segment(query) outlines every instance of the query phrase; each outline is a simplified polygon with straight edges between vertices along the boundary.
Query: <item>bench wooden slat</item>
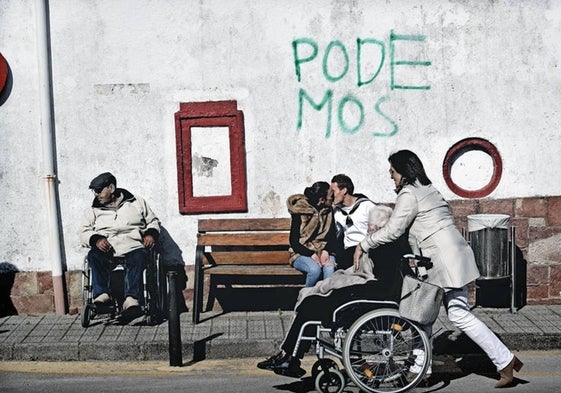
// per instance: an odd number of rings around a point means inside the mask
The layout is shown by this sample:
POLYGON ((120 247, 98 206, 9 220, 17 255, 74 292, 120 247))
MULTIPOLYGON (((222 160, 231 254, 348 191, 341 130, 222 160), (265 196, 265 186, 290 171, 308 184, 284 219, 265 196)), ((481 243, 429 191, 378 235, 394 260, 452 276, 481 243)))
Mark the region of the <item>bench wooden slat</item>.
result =
POLYGON ((263 265, 249 266, 251 267, 240 265, 223 265, 221 266, 216 266, 205 269, 205 272, 215 274, 221 274, 225 275, 232 274, 239 275, 237 274, 250 275, 302 275, 301 272, 289 266, 279 266, 263 265))
POLYGON ((269 233, 263 232, 261 233, 247 233, 225 234, 210 233, 200 234, 197 241, 197 245, 234 246, 281 246, 286 245, 288 249, 289 239, 289 233, 269 233))
POLYGON ((255 219, 201 219, 198 223, 198 232, 214 232, 237 231, 269 231, 290 230, 291 220, 290 218, 259 218, 255 219))
MULTIPOLYGON (((214 262, 219 265, 234 265, 238 264, 253 265, 265 264, 282 265, 290 266, 288 262, 290 255, 288 251, 270 251, 266 252, 254 251, 222 252, 221 252, 211 252, 211 257, 214 262)), ((205 254, 205 261, 207 264, 212 263, 207 259, 205 254)))

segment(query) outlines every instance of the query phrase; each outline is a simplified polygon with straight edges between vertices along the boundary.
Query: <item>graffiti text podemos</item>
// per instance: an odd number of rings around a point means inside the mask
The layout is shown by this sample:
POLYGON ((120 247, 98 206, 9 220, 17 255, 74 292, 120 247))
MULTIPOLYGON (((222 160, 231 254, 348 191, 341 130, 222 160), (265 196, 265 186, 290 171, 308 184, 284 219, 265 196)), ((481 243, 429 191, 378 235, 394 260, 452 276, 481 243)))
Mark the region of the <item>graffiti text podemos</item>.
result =
POLYGON ((363 102, 360 98, 360 91, 369 88, 382 71, 387 56, 389 56, 389 90, 430 90, 430 85, 411 82, 396 71, 408 67, 409 72, 430 66, 432 62, 421 59, 413 53, 422 51, 422 46, 411 50, 411 44, 424 45, 425 35, 398 35, 391 30, 388 43, 389 55, 386 54, 386 46, 384 42, 374 38, 357 38, 353 59, 350 51, 345 44, 337 40, 332 40, 324 49, 312 38, 298 38, 292 41, 292 45, 296 78, 301 87, 298 90, 298 113, 297 130, 301 129, 306 111, 325 112, 326 118, 325 138, 331 135, 334 121, 343 133, 354 134, 367 126, 366 117, 373 115, 383 118, 389 125, 383 130, 366 130, 374 136, 388 137, 397 134, 399 125, 383 109, 383 103, 390 99, 390 95, 383 95, 372 102, 363 102), (312 94, 305 89, 307 76, 319 68, 320 62, 322 75, 332 88, 328 88, 321 94, 312 94), (356 90, 340 92, 336 89, 338 83, 345 78, 355 78, 356 90), (353 119, 344 118, 345 109, 350 109, 357 114, 353 119), (370 53, 377 51, 375 65, 370 56, 366 57, 365 53, 370 53), (400 57, 404 54, 412 53, 409 57, 400 57))

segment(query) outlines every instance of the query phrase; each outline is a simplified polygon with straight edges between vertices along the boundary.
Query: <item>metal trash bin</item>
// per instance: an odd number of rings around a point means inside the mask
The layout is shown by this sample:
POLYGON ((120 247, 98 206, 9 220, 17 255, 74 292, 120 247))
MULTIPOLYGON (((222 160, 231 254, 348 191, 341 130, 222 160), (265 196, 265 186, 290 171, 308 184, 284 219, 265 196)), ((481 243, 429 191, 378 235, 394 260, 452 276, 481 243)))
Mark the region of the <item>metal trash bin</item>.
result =
POLYGON ((473 251, 477 265, 481 274, 481 279, 493 279, 507 277, 511 275, 511 264, 509 260, 508 233, 510 225, 510 216, 503 214, 478 214, 467 216, 470 239, 470 244, 473 251))

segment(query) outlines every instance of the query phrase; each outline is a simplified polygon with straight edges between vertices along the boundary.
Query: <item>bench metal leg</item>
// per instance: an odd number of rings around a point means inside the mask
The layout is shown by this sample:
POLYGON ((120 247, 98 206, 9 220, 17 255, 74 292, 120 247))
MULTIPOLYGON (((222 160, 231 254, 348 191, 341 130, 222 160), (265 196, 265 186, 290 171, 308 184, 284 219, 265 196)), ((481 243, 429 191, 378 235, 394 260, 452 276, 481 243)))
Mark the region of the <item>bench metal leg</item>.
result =
POLYGON ((197 246, 196 249, 195 272, 194 273, 194 289, 193 308, 192 319, 194 324, 199 323, 200 319, 200 313, 202 309, 203 303, 204 276, 202 261, 204 249, 204 246, 197 246))

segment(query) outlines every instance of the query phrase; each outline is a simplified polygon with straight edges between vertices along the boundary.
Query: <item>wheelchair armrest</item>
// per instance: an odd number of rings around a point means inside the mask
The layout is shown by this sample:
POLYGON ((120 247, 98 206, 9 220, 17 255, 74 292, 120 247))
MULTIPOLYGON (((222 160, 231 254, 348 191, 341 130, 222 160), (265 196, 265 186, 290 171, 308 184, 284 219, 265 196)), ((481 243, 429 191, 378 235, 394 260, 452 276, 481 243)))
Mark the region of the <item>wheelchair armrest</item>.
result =
POLYGON ((330 327, 335 328, 342 326, 345 327, 349 327, 358 318, 368 312, 376 309, 387 308, 398 309, 398 303, 391 301, 359 299, 361 300, 355 300, 345 303, 334 310, 330 327))

